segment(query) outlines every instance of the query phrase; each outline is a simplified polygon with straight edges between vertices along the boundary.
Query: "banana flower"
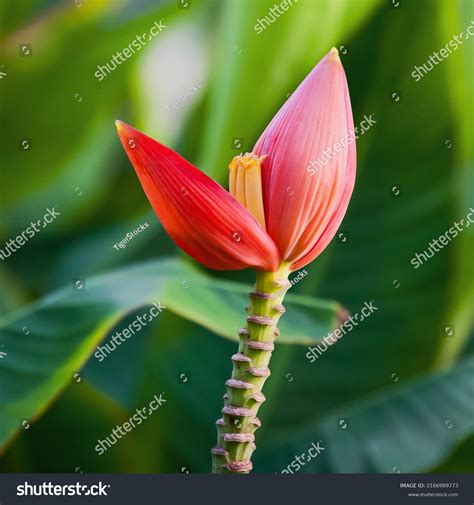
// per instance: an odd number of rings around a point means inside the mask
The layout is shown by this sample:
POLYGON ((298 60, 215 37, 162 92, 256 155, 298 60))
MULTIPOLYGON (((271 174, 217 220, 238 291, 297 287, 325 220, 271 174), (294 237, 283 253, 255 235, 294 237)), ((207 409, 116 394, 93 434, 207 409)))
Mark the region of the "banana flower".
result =
POLYGON ((286 291, 291 285, 288 279, 290 272, 302 268, 322 253, 334 236, 346 212, 355 182, 356 156, 353 120, 347 82, 337 50, 333 48, 308 75, 277 113, 257 141, 252 152, 237 156, 230 163, 229 192, 174 151, 122 122, 117 120, 117 129, 124 148, 139 178, 145 193, 164 228, 180 248, 206 267, 218 270, 236 270, 250 267, 256 271, 256 284, 250 295, 245 327, 239 330, 240 348, 232 357, 233 367, 232 376, 226 383, 222 416, 217 422, 217 443, 211 450, 214 473, 249 473, 252 468, 251 456, 255 448, 255 432, 261 424, 257 416, 260 405, 266 400, 261 390, 270 373, 269 364, 275 340, 279 333, 277 322, 285 310, 282 302, 286 291))

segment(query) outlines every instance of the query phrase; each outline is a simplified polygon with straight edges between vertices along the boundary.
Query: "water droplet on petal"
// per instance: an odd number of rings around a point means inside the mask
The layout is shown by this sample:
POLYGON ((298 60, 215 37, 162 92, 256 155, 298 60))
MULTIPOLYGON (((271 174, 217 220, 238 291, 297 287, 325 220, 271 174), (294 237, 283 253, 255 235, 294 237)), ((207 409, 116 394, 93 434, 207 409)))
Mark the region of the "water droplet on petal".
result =
POLYGON ((233 239, 234 241, 239 242, 241 241, 241 237, 239 233, 235 232, 233 234, 233 239))
POLYGON ((133 138, 128 140, 128 145, 129 143, 130 148, 134 149, 136 146, 135 138, 134 140, 133 138))
POLYGON ((185 186, 182 186, 180 189, 181 193, 185 196, 189 195, 188 194, 188 192, 185 186))

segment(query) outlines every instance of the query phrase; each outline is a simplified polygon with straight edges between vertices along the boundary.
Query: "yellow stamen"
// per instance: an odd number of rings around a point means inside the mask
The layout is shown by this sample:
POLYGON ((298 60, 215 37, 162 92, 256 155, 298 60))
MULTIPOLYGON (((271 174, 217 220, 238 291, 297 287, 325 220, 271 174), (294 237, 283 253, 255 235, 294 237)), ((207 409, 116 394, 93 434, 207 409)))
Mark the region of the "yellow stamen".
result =
POLYGON ((246 170, 241 167, 243 166, 238 166, 237 170, 237 174, 236 191, 234 197, 245 207, 247 207, 246 202, 246 192, 245 190, 246 186, 245 182, 246 176, 246 170))
POLYGON ((259 157, 251 153, 247 153, 244 155, 235 156, 230 165, 229 183, 230 193, 256 218, 263 228, 265 228, 265 221, 262 190, 261 163, 266 156, 259 157))

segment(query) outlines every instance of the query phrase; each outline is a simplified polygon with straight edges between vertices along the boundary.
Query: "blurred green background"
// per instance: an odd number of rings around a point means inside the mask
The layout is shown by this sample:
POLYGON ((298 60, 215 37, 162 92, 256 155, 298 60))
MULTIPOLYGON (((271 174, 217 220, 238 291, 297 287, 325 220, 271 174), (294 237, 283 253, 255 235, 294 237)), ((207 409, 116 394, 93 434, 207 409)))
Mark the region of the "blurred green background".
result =
POLYGON ((256 472, 280 472, 298 455, 320 440, 326 451, 302 467, 300 472, 474 472, 473 225, 417 270, 409 261, 474 208, 473 128, 473 36, 416 83, 411 73, 457 34, 474 25, 474 9, 471 0, 299 0, 259 35, 254 28, 276 2, 272 0, 66 0, 2 0, 0 7, 0 98, 1 158, 0 181, 0 248, 55 206, 61 215, 0 264, 0 471, 11 472, 208 472, 225 382, 231 371, 230 355, 236 350, 235 329, 244 322, 245 293, 251 290, 252 272, 208 272, 180 253, 156 220, 116 135, 114 120, 120 118, 168 145, 225 185, 231 157, 251 148, 262 130, 303 78, 332 46, 338 46, 350 87, 355 124, 372 114, 377 123, 358 140, 358 179, 341 234, 292 289, 282 327, 282 340, 273 357, 272 375, 266 386, 254 462, 256 472), (341 305, 354 313, 372 299, 379 310, 311 364, 305 356, 309 344, 325 336, 336 324, 341 305), (168 309, 100 363, 93 355, 96 349, 159 299, 168 309), (165 393, 167 403, 100 457, 93 447, 159 393, 165 393), (100 82, 93 73, 160 19, 167 28, 100 82), (146 221, 150 225, 122 249, 113 246, 146 221))

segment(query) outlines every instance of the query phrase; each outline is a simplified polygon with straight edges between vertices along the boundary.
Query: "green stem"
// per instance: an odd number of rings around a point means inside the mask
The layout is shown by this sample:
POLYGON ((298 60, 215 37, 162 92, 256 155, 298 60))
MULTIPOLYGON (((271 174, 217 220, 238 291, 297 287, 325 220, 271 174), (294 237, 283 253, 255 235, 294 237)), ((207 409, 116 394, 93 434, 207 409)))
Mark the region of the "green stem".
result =
POLYGON ((279 333, 277 326, 278 320, 284 312, 282 302, 286 292, 292 284, 288 281, 289 265, 283 264, 277 272, 257 272, 255 290, 250 293, 250 304, 247 308, 246 326, 239 331, 240 344, 238 352, 232 356, 233 365, 232 378, 226 382, 227 392, 224 396, 223 416, 216 422, 218 435, 217 444, 211 451, 213 463, 212 473, 249 473, 252 468, 251 457, 255 447, 255 432, 261 424, 257 416, 260 405, 266 400, 261 390, 270 373, 269 364, 274 345, 274 341, 279 333))

